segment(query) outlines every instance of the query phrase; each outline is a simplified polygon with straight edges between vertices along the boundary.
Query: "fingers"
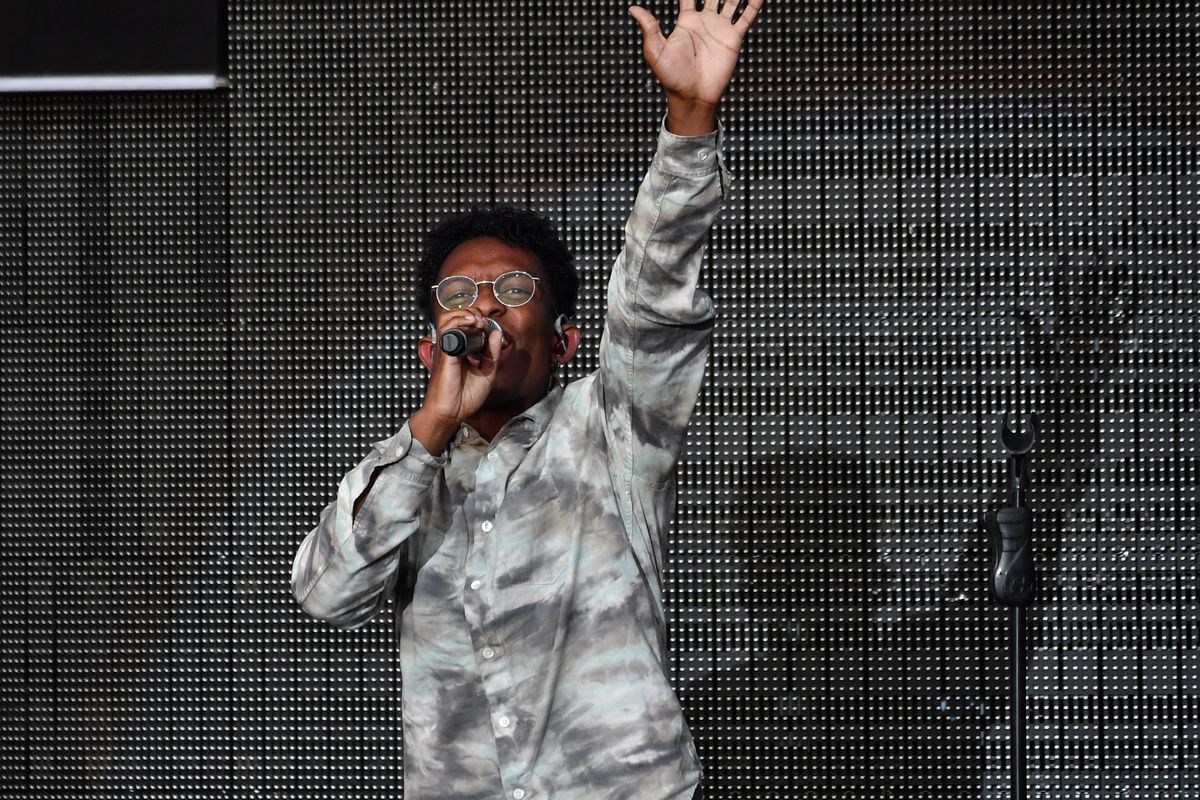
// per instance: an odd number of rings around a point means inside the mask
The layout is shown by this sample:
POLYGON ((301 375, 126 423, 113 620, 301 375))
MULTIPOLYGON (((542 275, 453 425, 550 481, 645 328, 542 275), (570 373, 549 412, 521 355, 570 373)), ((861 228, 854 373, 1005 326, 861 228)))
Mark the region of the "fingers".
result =
POLYGON ((760 10, 763 4, 764 0, 748 0, 747 6, 734 24, 739 33, 744 37, 752 25, 760 10))
POLYGON ((487 341, 487 356, 486 360, 488 368, 485 372, 490 375, 495 373, 498 366, 503 340, 503 334, 501 330, 497 328, 490 331, 487 341))
MULTIPOLYGON (((440 319, 432 343, 438 363, 443 363, 461 366, 465 368, 472 365, 466 359, 471 350, 469 345, 467 353, 451 354, 442 349, 442 343, 447 333, 452 330, 477 331, 482 333, 482 342, 485 348, 490 334, 493 329, 488 318, 472 307, 453 310, 440 319)), ((486 356, 486 353, 475 350, 477 354, 486 356)))
POLYGON ((639 6, 630 6, 629 11, 641 29, 643 41, 643 55, 647 62, 653 68, 666 44, 666 40, 656 19, 650 12, 639 6))
MULTIPOLYGON (((742 0, 706 0, 703 8, 700 13, 706 12, 716 14, 729 20, 737 28, 739 33, 744 36, 751 26, 763 4, 764 0, 749 0, 739 16, 737 12, 742 4, 742 0)), ((682 0, 681 10, 685 7, 692 7, 692 0, 682 0)))
POLYGON ((653 14, 643 7, 635 5, 630 5, 627 12, 636 20, 645 36, 650 36, 659 31, 659 26, 653 14))
POLYGON ((659 24, 651 12, 639 6, 634 5, 629 7, 628 11, 638 24, 642 32, 644 48, 649 50, 656 46, 663 38, 659 24))
POLYGON ((488 328, 487 318, 475 308, 469 307, 456 310, 445 315, 441 321, 438 330, 439 336, 447 330, 455 328, 474 328, 484 330, 488 328))

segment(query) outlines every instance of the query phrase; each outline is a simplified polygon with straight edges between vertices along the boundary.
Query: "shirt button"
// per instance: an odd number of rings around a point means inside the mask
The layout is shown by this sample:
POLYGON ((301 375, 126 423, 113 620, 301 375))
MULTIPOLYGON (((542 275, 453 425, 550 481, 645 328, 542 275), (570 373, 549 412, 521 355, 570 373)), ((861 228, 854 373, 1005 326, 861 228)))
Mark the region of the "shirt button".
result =
POLYGON ((510 727, 512 721, 508 716, 503 716, 498 719, 498 723, 501 728, 506 728, 510 727))
POLYGON ((526 797, 526 792, 521 788, 517 788, 513 790, 512 797, 516 800, 522 800, 526 797))
POLYGON ((482 522, 481 527, 482 531, 486 533, 491 531, 493 528, 493 524, 490 520, 482 522))
POLYGON ((482 585, 482 580, 476 579, 471 581, 470 586, 471 590, 476 590, 480 589, 482 585))
POLYGON ((498 460, 498 455, 494 452, 489 452, 487 455, 487 460, 494 462, 498 460))
POLYGON ((490 647, 485 647, 481 652, 482 656, 486 659, 492 659, 495 655, 495 650, 490 647))

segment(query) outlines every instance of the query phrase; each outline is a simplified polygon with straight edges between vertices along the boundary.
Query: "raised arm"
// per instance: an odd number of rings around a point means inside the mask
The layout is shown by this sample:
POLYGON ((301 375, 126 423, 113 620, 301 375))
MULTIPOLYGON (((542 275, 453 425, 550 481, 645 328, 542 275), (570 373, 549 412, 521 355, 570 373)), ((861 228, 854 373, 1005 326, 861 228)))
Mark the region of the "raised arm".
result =
POLYGON ((656 594, 660 592, 666 526, 674 508, 674 469, 703 378, 713 318, 712 301, 698 286, 708 232, 720 208, 727 180, 721 161, 716 111, 731 78, 743 39, 762 2, 752 0, 738 18, 733 4, 696 11, 684 6, 670 38, 664 38, 653 15, 638 6, 629 10, 642 27, 645 57, 668 96, 668 114, 664 131, 625 228, 625 244, 614 265, 608 288, 608 305, 596 384, 604 412, 604 435, 609 451, 609 469, 633 549, 656 594))
POLYGON ((751 0, 739 16, 735 0, 720 6, 713 0, 701 11, 695 11, 691 0, 682 0, 680 15, 669 38, 664 37, 655 16, 637 5, 628 9, 642 29, 644 56, 668 98, 667 125, 625 228, 625 243, 610 275, 605 332, 600 349, 600 389, 604 396, 609 446, 626 479, 642 480, 656 485, 669 478, 701 383, 713 314, 710 300, 698 287, 706 239, 722 200, 726 179, 722 166, 716 112, 732 77, 744 38, 757 14, 763 0, 751 0))

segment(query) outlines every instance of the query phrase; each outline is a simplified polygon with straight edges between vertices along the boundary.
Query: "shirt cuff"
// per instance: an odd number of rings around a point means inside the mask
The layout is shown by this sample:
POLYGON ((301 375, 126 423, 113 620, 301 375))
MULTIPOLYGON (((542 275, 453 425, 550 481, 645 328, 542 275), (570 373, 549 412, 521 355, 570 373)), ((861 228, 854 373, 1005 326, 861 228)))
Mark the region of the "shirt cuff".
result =
POLYGON ((380 442, 375 445, 375 449, 380 453, 377 464, 377 468, 388 465, 410 457, 423 466, 435 469, 442 467, 448 458, 445 453, 436 455, 430 454, 420 441, 413 436, 407 420, 399 431, 389 439, 380 442))
POLYGON ((697 136, 681 136, 666 130, 666 119, 664 115, 660 128, 657 148, 653 165, 666 174, 678 177, 704 177, 717 172, 721 172, 722 190, 732 181, 732 177, 725 168, 722 150, 724 139, 724 127, 718 120, 716 132, 697 136))

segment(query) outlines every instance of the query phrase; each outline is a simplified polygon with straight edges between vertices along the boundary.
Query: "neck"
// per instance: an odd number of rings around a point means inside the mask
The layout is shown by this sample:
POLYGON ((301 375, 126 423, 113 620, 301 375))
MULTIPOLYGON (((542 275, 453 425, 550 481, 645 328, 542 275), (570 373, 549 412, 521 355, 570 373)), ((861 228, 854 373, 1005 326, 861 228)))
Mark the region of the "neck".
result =
POLYGON ((477 431, 484 439, 491 442, 505 425, 512 419, 532 407, 535 403, 516 403, 486 406, 464 421, 477 431))
POLYGON ((489 401, 473 415, 464 421, 490 443, 500 431, 509 421, 545 399, 555 386, 553 375, 541 397, 532 400, 522 399, 489 401))
POLYGON ((486 441, 491 442, 503 427, 514 415, 502 415, 483 412, 480 412, 464 421, 478 432, 486 441))

